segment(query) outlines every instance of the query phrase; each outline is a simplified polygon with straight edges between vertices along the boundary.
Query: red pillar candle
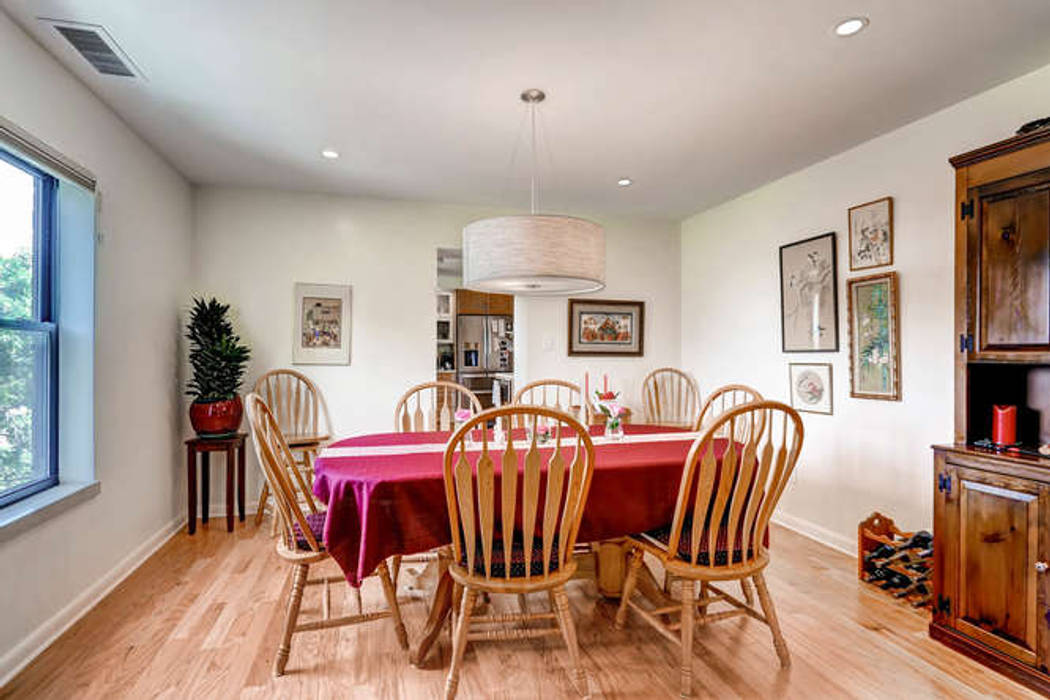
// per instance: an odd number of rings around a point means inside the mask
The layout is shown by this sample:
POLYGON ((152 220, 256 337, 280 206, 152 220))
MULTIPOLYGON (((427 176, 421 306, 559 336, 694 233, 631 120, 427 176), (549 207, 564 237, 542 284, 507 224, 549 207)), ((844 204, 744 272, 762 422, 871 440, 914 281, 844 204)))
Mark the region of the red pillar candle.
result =
POLYGON ((1017 407, 1014 405, 993 405, 993 414, 992 442, 998 445, 1013 445, 1016 441, 1016 429, 1017 407))

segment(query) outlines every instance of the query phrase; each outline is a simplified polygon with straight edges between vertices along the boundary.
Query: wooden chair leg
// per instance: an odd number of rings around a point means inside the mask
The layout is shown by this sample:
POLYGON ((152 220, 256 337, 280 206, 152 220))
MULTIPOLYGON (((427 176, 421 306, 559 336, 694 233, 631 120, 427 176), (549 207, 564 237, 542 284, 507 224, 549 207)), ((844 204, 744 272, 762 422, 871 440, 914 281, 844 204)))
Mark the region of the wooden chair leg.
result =
POLYGON ((255 516, 254 523, 257 527, 260 525, 265 514, 265 510, 269 497, 269 492, 268 483, 264 481, 260 494, 259 502, 255 516))
POLYGON ((695 592, 695 581, 683 578, 680 581, 680 591, 682 608, 681 627, 681 692, 681 697, 690 697, 692 693, 693 636, 694 630, 696 605, 695 592))
POLYGON ((553 588, 551 593, 554 606, 554 611, 563 635, 568 651, 573 684, 582 697, 589 697, 589 692, 586 675, 580 661, 578 642, 573 618, 570 610, 567 596, 564 585, 553 588))
POLYGON ((779 623, 776 611, 762 572, 753 575, 754 582, 760 603, 773 637, 774 645, 782 668, 790 668, 790 655, 783 635, 779 623))
POLYGON ((398 554, 391 557, 391 574, 394 587, 396 592, 398 583, 399 575, 403 556, 398 554))
POLYGON ((292 587, 290 592, 285 624, 281 643, 276 656, 273 669, 274 676, 282 676, 290 654, 291 638, 294 633, 297 622, 303 594, 309 570, 309 564, 297 564, 294 569, 292 587))
POLYGON ((629 600, 635 589, 640 569, 643 563, 643 553, 641 549, 634 547, 631 551, 627 574, 621 594, 621 602, 615 618, 615 629, 619 630, 623 628, 626 620, 629 600))
POLYGON ((377 568, 377 572, 382 584, 388 607, 391 613, 395 629, 401 648, 407 650, 409 646, 406 629, 403 623, 395 589, 385 560, 379 564, 377 568))
POLYGON ((456 695, 458 687, 460 669, 467 642, 467 637, 471 615, 476 601, 477 592, 468 587, 463 590, 462 599, 460 603, 460 611, 456 623, 453 639, 453 646, 451 663, 446 682, 445 693, 445 700, 452 700, 456 695))
MULTIPOLYGON (((702 604, 698 606, 699 610, 699 620, 701 624, 706 623, 708 604, 702 604)), ((700 598, 705 599, 709 594, 709 586, 707 581, 700 581, 700 598)))
POLYGON ((520 593, 517 595, 519 610, 523 615, 528 615, 528 600, 527 595, 523 593, 520 593))
POLYGON ((748 606, 754 606, 754 595, 752 587, 748 578, 740 579, 740 584, 743 596, 745 601, 748 606))

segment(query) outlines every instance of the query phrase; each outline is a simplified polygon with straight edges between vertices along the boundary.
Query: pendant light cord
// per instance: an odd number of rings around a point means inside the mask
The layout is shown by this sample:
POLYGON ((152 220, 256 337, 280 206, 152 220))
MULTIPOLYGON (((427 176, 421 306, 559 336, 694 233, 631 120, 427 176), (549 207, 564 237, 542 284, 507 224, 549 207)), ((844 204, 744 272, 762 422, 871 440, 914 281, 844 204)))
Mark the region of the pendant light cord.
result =
POLYGON ((531 184, 531 192, 530 213, 534 216, 537 212, 537 200, 538 196, 537 183, 537 162, 536 139, 536 102, 530 102, 531 140, 532 161, 531 184))

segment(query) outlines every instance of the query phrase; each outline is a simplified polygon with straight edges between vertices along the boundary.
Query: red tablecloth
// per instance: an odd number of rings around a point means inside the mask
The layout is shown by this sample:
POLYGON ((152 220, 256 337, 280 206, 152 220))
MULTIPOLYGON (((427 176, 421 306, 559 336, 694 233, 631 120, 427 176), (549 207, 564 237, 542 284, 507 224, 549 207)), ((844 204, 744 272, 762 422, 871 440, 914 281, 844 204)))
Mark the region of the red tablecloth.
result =
MULTIPOLYGON (((343 456, 322 454, 315 462, 314 494, 329 507, 324 532, 324 543, 351 583, 357 586, 380 562, 395 554, 413 554, 451 543, 442 472, 443 452, 421 453, 343 456)), ((685 440, 595 445, 595 470, 577 541, 584 542, 605 540, 654 529, 672 521, 683 464, 693 441, 685 440)), ((374 434, 335 442, 329 448, 408 445, 447 442, 448 432, 374 434)), ((675 428, 641 425, 626 425, 627 434, 678 432, 675 428)), ((714 445, 719 458, 727 445, 720 439, 714 445)), ((593 433, 601 435, 602 427, 592 428, 593 433)))

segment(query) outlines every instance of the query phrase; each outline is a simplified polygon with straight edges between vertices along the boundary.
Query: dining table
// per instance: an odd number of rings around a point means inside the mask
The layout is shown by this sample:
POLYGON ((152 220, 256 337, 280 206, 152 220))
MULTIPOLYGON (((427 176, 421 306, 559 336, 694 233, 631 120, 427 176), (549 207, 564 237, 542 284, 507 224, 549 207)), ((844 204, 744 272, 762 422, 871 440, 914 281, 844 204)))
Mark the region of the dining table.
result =
MULTIPOLYGON (((322 450, 314 465, 314 495, 328 507, 322 536, 326 547, 352 586, 358 586, 382 562, 395 555, 409 555, 448 547, 452 543, 443 472, 445 448, 450 432, 403 432, 362 435, 335 441, 322 450)), ((578 532, 578 543, 592 543, 599 593, 618 598, 626 567, 626 536, 668 525, 673 518, 684 462, 699 433, 669 426, 628 424, 622 437, 605 437, 603 426, 591 426, 595 457, 593 477, 578 532)), ((451 610, 454 585, 446 570, 449 556, 445 555, 423 635, 411 658, 414 664, 422 663, 451 610)), ((644 566, 637 590, 655 600, 666 600, 662 589, 644 566)), ((714 449, 719 460, 726 447, 725 440, 715 440, 714 449)))

